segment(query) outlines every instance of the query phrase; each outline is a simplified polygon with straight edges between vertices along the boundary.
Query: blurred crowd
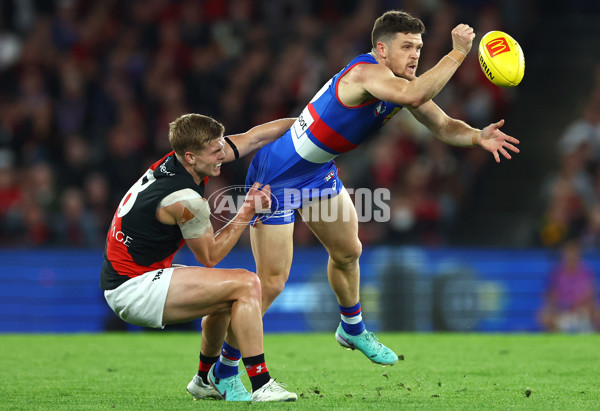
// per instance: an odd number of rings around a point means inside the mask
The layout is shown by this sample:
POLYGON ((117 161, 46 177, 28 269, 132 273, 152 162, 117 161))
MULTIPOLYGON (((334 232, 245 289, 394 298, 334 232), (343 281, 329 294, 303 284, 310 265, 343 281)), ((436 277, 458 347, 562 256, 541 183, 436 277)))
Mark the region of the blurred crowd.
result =
POLYGON ((543 211, 538 234, 538 244, 548 247, 555 247, 573 239, 580 241, 584 249, 591 250, 600 248, 600 65, 598 65, 590 92, 581 109, 579 115, 565 130, 558 143, 558 163, 554 172, 547 178, 542 190, 542 202, 545 207, 543 211))
MULTIPOLYGON (((459 21, 467 21, 481 33, 516 23, 505 20, 506 11, 482 1, 435 1, 338 0, 322 2, 315 0, 102 0, 0 0, 0 246, 102 247, 113 212, 124 193, 149 165, 169 151, 168 124, 183 113, 196 112, 212 116, 224 124, 229 135, 273 119, 296 116, 321 86, 356 55, 369 51, 372 22, 387 9, 402 8, 421 18, 427 26, 419 73, 431 68, 451 47, 450 31, 459 21)), ((364 147, 336 160, 346 187, 390 188, 391 223, 366 222, 360 225, 363 244, 392 243, 445 244, 461 215, 479 189, 487 167, 494 159, 484 150, 456 149, 439 142, 407 113, 401 113, 364 147)), ((597 242, 600 228, 600 169, 599 86, 583 116, 564 138, 561 169, 549 186, 548 232, 561 231, 559 225, 584 214, 595 223, 586 238, 597 242), (580 138, 585 129, 590 139, 580 138)), ((481 73, 474 49, 436 101, 449 114, 479 128, 503 118, 514 97, 514 91, 494 87, 481 73)), ((243 183, 250 157, 225 166, 214 187, 243 183)), ((311 245, 316 241, 304 225, 298 225, 295 236, 298 245, 311 245)), ((544 244, 554 234, 543 234, 544 244)))
POLYGON ((595 71, 589 94, 584 100, 578 116, 566 128, 559 139, 557 147, 557 166, 547 177, 541 189, 541 216, 536 233, 535 244, 560 252, 559 261, 550 273, 544 297, 544 305, 539 314, 539 320, 545 330, 555 332, 600 332, 600 303, 598 290, 597 273, 592 270, 585 259, 585 253, 597 251, 600 246, 600 64, 595 71))

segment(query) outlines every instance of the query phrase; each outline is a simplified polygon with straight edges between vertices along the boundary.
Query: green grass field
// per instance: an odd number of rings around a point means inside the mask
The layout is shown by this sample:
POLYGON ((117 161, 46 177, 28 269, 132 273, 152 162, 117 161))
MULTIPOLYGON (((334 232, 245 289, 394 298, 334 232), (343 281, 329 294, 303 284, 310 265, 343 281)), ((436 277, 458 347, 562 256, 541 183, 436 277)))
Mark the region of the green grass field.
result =
POLYGON ((281 409, 371 409, 386 410, 418 408, 423 409, 600 409, 600 336, 596 335, 408 334, 379 334, 380 339, 405 358, 394 366, 383 367, 371 363, 358 352, 341 349, 330 334, 267 334, 265 341, 266 358, 271 374, 300 396, 297 403, 225 403, 221 401, 193 401, 184 389, 197 368, 200 335, 189 333, 151 332, 123 334, 119 333, 71 335, 0 335, 0 409, 223 409, 274 408, 281 409))

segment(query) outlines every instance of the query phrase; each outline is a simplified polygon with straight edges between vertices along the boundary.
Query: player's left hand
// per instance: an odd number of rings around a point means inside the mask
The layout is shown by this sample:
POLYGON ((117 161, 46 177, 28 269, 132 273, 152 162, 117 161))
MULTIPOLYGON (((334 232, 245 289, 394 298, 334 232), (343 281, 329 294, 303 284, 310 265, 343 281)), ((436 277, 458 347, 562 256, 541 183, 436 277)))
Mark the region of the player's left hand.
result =
POLYGON ((519 140, 500 131, 500 127, 504 126, 504 118, 498 122, 490 124, 482 130, 479 140, 479 145, 487 151, 491 152, 498 163, 500 162, 500 157, 499 153, 503 155, 506 159, 511 159, 511 156, 507 150, 507 149, 515 153, 519 153, 521 151, 512 144, 519 144, 519 140))

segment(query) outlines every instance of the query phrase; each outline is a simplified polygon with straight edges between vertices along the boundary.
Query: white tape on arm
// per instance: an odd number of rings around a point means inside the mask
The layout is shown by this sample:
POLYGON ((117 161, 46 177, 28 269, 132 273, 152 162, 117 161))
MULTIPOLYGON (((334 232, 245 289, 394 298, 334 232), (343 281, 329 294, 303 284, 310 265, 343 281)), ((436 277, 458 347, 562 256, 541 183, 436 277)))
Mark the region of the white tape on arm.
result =
POLYGON ((198 238, 205 234, 208 229, 212 227, 210 220, 210 208, 207 201, 192 189, 185 189, 173 193, 164 198, 160 203, 158 207, 165 207, 179 202, 184 206, 183 221, 179 226, 184 239, 189 239, 198 238))
POLYGON ((188 200, 196 198, 202 198, 199 193, 198 193, 192 189, 188 188, 186 189, 180 190, 172 193, 165 197, 159 204, 159 208, 167 207, 177 202, 184 200, 188 200))
POLYGON ((184 239, 190 239, 202 237, 207 232, 209 228, 212 228, 210 217, 210 208, 207 201, 201 197, 194 199, 180 201, 185 206, 184 215, 185 220, 180 226, 181 231, 184 239))

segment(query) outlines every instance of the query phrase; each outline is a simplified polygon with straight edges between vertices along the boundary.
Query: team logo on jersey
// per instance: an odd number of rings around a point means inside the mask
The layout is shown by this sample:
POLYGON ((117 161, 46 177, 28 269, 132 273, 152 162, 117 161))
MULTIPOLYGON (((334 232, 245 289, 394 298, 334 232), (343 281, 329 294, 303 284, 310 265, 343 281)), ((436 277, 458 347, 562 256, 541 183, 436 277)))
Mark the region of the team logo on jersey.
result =
POLYGON ((323 179, 327 182, 333 178, 335 177, 335 175, 334 171, 331 171, 326 175, 327 176, 323 179))
POLYGON ((403 108, 401 107, 395 107, 390 114, 387 115, 384 119, 382 124, 385 124, 395 115, 403 108))
POLYGON ((159 169, 162 173, 167 175, 168 176, 175 176, 175 173, 169 172, 166 167, 166 165, 167 164, 163 163, 159 166, 159 169))
POLYGON ((375 116, 377 116, 384 112, 386 109, 385 102, 382 101, 378 103, 375 108, 375 116))

